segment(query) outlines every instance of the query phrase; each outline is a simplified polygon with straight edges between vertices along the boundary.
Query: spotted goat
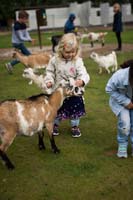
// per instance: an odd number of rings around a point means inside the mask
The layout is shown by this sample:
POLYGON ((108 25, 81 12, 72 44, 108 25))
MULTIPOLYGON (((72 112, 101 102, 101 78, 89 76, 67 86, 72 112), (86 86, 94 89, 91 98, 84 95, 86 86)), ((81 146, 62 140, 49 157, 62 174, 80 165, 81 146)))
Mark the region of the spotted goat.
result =
POLYGON ((45 126, 48 131, 52 149, 54 153, 59 153, 59 150, 56 145, 55 142, 54 138, 52 134, 53 130, 53 123, 56 116, 58 110, 61 106, 65 97, 67 96, 71 96, 72 94, 71 90, 67 88, 60 87, 55 90, 52 95, 48 98, 43 94, 37 95, 24 100, 7 100, 3 102, 0 103, 0 136, 1 140, 0 151, 0 156, 7 167, 9 169, 14 169, 14 166, 8 157, 6 153, 7 150, 9 146, 10 146, 17 135, 22 135, 31 136, 35 133, 38 133, 39 148, 40 150, 45 149, 45 145, 43 140, 44 136, 43 130, 44 126, 45 126))

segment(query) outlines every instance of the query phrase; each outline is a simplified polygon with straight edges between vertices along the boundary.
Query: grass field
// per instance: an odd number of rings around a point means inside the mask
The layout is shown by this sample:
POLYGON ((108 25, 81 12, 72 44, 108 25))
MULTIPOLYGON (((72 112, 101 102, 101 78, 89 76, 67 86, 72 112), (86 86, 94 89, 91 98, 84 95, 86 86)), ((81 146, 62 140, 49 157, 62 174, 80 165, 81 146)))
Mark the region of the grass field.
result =
MULTIPOLYGON (((85 98, 86 110, 86 116, 81 119, 80 128, 82 132, 82 137, 77 139, 71 137, 69 121, 62 122, 60 128, 60 136, 55 138, 57 146, 60 148, 61 152, 59 155, 54 155, 51 151, 48 136, 49 135, 45 134, 46 151, 39 152, 37 145, 37 135, 30 137, 18 136, 10 147, 7 153, 17 168, 13 171, 9 171, 0 163, 0 200, 75 200, 131 200, 133 195, 133 159, 130 154, 130 146, 129 149, 129 159, 118 159, 115 154, 117 149, 116 136, 116 124, 117 120, 111 111, 108 105, 108 96, 105 92, 105 86, 108 80, 111 75, 104 73, 99 76, 97 65, 89 59, 85 59, 85 64, 92 80, 86 88, 85 98)), ((4 65, 5 61, 0 61, 0 100, 15 98, 22 99, 32 95, 42 93, 35 85, 29 86, 28 81, 22 78, 23 67, 20 63, 14 70, 14 74, 12 75, 7 74, 4 65)), ((118 64, 122 63, 124 60, 132 58, 132 52, 128 53, 118 53, 118 64)), ((126 40, 130 44, 130 39, 126 40)), ((131 38, 131 32, 128 38, 131 38)))
MULTIPOLYGON (((42 31, 41 33, 42 41, 42 45, 47 46, 51 45, 51 41, 50 39, 52 35, 59 35, 63 33, 60 31, 52 32, 48 32, 42 31)), ((1 39, 0 48, 10 48, 12 47, 11 42, 11 33, 7 33, 9 34, 1 35, 0 36, 0 41, 1 39)), ((132 29, 130 28, 125 27, 124 31, 122 35, 123 41, 125 43, 129 43, 130 40, 130 43, 133 43, 132 29)), ((115 34, 110 30, 106 30, 108 31, 108 35, 106 37, 106 43, 115 43, 116 41, 115 34)), ((36 39, 36 46, 38 46, 38 36, 36 32, 35 33, 31 32, 31 37, 36 39)), ((83 43, 88 43, 88 39, 84 39, 83 43)), ((105 30, 101 30, 103 29, 99 30, 97 31, 99 32, 105 32, 105 30)), ((29 47, 32 45, 29 43, 25 44, 29 47)))

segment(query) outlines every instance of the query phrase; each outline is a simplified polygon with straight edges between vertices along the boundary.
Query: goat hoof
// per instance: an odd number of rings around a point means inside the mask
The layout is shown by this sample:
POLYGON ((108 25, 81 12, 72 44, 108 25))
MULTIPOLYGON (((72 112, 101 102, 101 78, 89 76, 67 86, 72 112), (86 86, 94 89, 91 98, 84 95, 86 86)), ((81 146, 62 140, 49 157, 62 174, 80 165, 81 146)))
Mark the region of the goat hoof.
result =
POLYGON ((7 167, 9 170, 14 170, 15 168, 16 167, 12 164, 8 164, 7 167))
POLYGON ((60 150, 59 149, 55 149, 52 151, 56 154, 60 153, 60 150))
POLYGON ((45 146, 41 145, 39 145, 39 150, 45 150, 46 149, 45 146))

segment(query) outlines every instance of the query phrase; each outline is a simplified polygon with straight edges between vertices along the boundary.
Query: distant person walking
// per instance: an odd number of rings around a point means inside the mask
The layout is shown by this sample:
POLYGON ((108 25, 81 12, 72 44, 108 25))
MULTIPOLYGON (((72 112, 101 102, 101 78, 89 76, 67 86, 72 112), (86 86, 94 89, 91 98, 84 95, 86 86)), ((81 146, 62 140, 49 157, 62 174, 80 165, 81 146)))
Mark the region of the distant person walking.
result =
POLYGON ((113 31, 115 32, 118 44, 118 49, 117 47, 116 51, 121 51, 122 49, 122 45, 121 32, 123 31, 122 18, 121 8, 120 4, 116 3, 115 3, 113 7, 114 13, 115 13, 114 16, 113 27, 113 31))
POLYGON ((64 29, 64 31, 65 35, 67 33, 74 33, 75 32, 75 28, 74 21, 76 18, 75 14, 73 13, 72 12, 69 16, 69 17, 65 24, 64 29))
MULTIPOLYGON (((27 55, 27 56, 31 54, 29 50, 25 47, 24 42, 32 42, 33 45, 35 43, 35 39, 32 39, 30 36, 28 31, 27 30, 26 24, 28 20, 29 16, 29 14, 25 11, 23 10, 18 13, 18 19, 14 24, 12 28, 12 43, 13 47, 19 50, 25 55, 27 55)), ((13 68, 13 66, 19 63, 19 61, 17 60, 13 60, 10 62, 5 64, 6 68, 11 75, 13 68)))

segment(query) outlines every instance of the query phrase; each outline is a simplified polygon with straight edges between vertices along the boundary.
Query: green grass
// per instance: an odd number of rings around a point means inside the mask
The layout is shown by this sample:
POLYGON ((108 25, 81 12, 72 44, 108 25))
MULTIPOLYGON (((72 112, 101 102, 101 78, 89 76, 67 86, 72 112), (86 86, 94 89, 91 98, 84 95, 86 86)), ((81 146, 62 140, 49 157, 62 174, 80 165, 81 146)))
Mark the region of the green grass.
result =
MULTIPOLYGON (((49 32, 41 31, 41 33, 42 45, 47 46, 51 45, 51 36, 54 35, 59 35, 63 33, 60 31, 53 32, 49 32)), ((8 33, 4 35, 0 35, 1 40, 0 47, 1 48, 10 48, 12 47, 11 40, 11 33, 8 33)), ((34 45, 38 46, 39 44, 38 40, 38 36, 37 32, 31 32, 30 34, 32 38, 36 39, 36 44, 34 45)), ((32 46, 31 43, 27 43, 29 42, 25 43, 27 47, 31 47, 32 46)))
MULTIPOLYGON (((72 200, 76 199, 79 200, 126 200, 131 200, 133 193, 132 184, 133 186, 133 161, 130 155, 128 159, 123 160, 117 158, 115 154, 111 154, 109 153, 117 150, 116 135, 117 130, 116 127, 117 120, 111 111, 108 105, 108 96, 105 92, 105 86, 110 76, 105 73, 99 76, 97 65, 89 59, 85 59, 85 64, 91 77, 90 83, 86 88, 85 99, 87 115, 81 119, 80 127, 82 132, 82 137, 77 139, 71 138, 70 126, 68 121, 62 122, 60 128, 60 136, 55 138, 57 146, 61 149, 61 153, 58 155, 54 155, 51 151, 48 136, 49 135, 45 134, 46 151, 39 152, 37 145, 37 134, 30 138, 22 136, 21 137, 17 137, 7 152, 16 167, 15 171, 9 171, 0 163, 0 200, 72 200)), ((23 67, 19 64, 14 70, 14 75, 8 75, 4 67, 4 61, 0 61, 0 100, 2 100, 14 98, 23 99, 34 94, 37 94, 41 92, 35 85, 29 86, 27 81, 22 76, 23 67)), ((118 60, 119 64, 127 59, 132 58, 132 53, 118 53, 118 60)))
MULTIPOLYGON (((51 45, 51 41, 50 39, 52 35, 59 35, 63 33, 64 32, 58 31, 50 31, 52 32, 41 31, 42 45, 47 46, 51 45)), ((0 37, 1 39, 0 48, 10 48, 12 47, 11 42, 11 33, 7 33, 9 34, 1 35, 0 37)), ((126 43, 133 43, 133 36, 132 32, 133 30, 128 28, 125 28, 124 32, 122 34, 123 42, 126 43)), ((106 43, 112 44, 110 43, 116 43, 116 39, 115 35, 111 30, 107 30, 108 31, 108 35, 106 37, 106 43)), ((31 32, 31 37, 36 39, 36 46, 40 45, 39 44, 38 41, 38 37, 37 32, 31 32)), ((88 39, 84 39, 83 43, 88 43, 88 39)), ((27 47, 30 47, 31 45, 30 43, 26 43, 27 47)), ((100 31, 105 32, 106 30, 101 30, 103 29, 99 30, 98 29, 98 33, 100 31)))

